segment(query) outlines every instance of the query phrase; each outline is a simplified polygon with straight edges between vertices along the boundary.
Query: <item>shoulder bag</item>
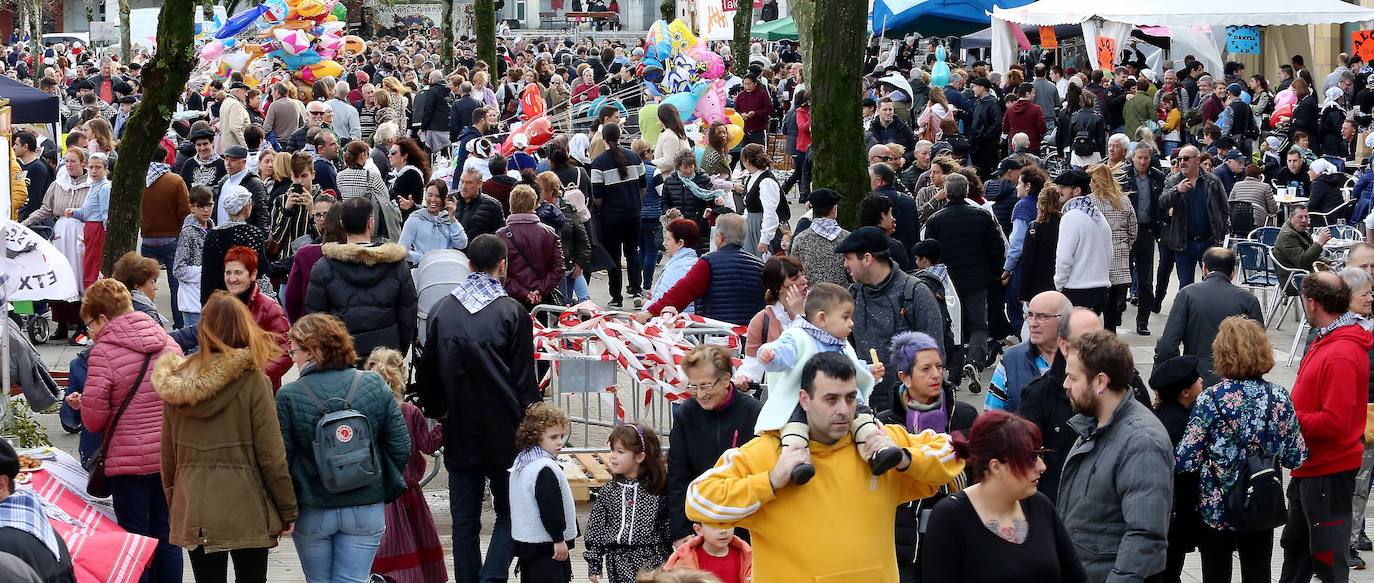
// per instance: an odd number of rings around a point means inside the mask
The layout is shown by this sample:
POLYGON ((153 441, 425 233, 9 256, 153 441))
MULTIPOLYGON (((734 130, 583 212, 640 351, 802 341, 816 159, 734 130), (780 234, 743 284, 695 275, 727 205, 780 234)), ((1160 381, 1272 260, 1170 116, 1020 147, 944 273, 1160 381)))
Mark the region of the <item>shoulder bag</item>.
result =
POLYGON ((101 445, 87 463, 88 481, 86 490, 89 495, 98 498, 106 498, 112 494, 108 476, 104 473, 107 453, 116 431, 119 421, 141 386, 152 358, 154 354, 150 353, 145 356, 144 361, 135 381, 112 419, 110 424, 104 433, 101 445))
MULTIPOLYGON (((1226 517, 1232 529, 1243 532, 1270 531, 1286 523, 1288 514, 1285 503, 1285 493, 1276 455, 1268 452, 1261 447, 1259 453, 1246 456, 1239 468, 1236 480, 1226 493, 1224 500, 1226 517)), ((1273 396, 1273 388, 1266 384, 1266 405, 1259 410, 1266 413, 1273 396)))

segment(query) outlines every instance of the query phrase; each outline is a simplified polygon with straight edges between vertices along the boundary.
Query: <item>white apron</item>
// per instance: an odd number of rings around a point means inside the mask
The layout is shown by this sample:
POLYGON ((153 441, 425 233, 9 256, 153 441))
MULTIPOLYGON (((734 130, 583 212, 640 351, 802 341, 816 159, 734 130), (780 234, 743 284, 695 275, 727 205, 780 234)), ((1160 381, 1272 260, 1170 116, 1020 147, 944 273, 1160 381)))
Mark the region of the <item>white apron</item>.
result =
POLYGON ((82 258, 85 250, 84 237, 84 222, 73 218, 61 217, 56 220, 53 232, 52 243, 62 255, 66 257, 72 266, 72 271, 77 282, 82 282, 82 258))

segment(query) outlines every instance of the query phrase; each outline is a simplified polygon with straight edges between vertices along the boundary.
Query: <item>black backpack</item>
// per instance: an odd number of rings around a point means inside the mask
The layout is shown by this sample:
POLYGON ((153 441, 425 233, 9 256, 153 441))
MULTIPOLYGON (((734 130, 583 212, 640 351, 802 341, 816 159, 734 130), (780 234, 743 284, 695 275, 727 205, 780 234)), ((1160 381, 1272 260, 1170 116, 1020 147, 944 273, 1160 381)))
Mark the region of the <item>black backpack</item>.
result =
POLYGON ((1075 134, 1072 143, 1072 150, 1074 154, 1084 158, 1089 157, 1098 152, 1096 143, 1087 131, 1080 131, 1075 134))
MULTIPOLYGON (((1282 478, 1275 455, 1261 449, 1260 453, 1247 456, 1240 467, 1236 480, 1224 497, 1227 520, 1232 528, 1240 532, 1269 531, 1286 523, 1287 515, 1282 478)), ((1272 387, 1268 387, 1267 395, 1272 400, 1272 387)), ((1267 403, 1258 410, 1267 412, 1267 403)))

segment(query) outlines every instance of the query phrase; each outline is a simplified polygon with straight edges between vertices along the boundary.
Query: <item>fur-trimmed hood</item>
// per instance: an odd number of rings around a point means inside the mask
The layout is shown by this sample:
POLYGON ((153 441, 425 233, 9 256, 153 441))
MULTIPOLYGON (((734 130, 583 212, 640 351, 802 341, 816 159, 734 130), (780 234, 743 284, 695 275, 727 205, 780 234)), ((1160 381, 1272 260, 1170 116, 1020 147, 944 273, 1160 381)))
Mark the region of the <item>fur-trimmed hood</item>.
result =
POLYGON ((322 253, 324 257, 344 262, 372 266, 384 263, 396 263, 406 259, 407 253, 404 247, 394 243, 389 243, 366 245, 343 243, 327 243, 322 246, 322 253))
POLYGON ((153 382, 157 393, 167 405, 177 408, 181 414, 193 417, 209 417, 219 414, 233 399, 233 391, 223 390, 254 370, 253 361, 248 349, 237 349, 222 354, 200 370, 192 372, 178 370, 188 358, 175 354, 169 354, 159 359, 152 373, 153 382))

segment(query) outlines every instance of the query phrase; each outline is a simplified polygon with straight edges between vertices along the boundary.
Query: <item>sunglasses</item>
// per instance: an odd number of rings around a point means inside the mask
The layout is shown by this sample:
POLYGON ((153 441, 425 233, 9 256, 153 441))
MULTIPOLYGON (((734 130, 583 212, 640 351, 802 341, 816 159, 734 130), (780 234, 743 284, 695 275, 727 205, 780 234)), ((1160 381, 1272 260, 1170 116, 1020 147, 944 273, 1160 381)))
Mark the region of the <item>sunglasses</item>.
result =
POLYGON ((1194 156, 1178 156, 1177 160, 1182 162, 1186 162, 1190 161, 1196 157, 1194 156))

